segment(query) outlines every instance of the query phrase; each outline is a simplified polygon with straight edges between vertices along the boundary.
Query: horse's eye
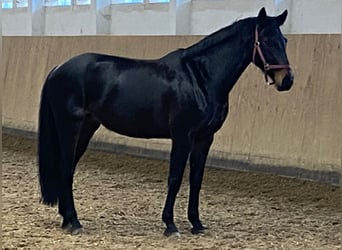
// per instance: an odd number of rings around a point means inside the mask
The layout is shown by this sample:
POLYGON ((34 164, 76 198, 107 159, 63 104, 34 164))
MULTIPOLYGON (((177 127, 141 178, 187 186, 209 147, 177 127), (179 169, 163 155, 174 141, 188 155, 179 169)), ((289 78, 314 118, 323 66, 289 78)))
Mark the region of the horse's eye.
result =
POLYGON ((284 39, 285 43, 289 42, 288 41, 288 40, 285 36, 284 39))

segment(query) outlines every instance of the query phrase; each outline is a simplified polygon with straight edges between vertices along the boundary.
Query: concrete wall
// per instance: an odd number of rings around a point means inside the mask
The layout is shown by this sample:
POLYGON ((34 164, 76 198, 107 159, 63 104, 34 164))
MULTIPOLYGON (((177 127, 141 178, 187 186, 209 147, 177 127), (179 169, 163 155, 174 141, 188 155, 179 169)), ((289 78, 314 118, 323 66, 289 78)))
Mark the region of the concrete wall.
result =
MULTIPOLYGON (((263 76, 252 64, 245 72, 231 93, 229 117, 224 126, 216 136, 211 152, 210 164, 223 167, 277 172, 283 174, 323 180, 336 183, 341 166, 342 120, 342 86, 340 82, 340 35, 289 35, 288 53, 296 78, 294 88, 289 93, 279 93, 271 87, 265 85, 263 76)), ((3 104, 3 126, 26 131, 37 131, 37 116, 41 87, 48 71, 54 66, 79 53, 91 51, 141 58, 157 58, 176 48, 187 46, 199 40, 200 36, 178 36, 118 37, 108 36, 94 37, 85 36, 81 37, 4 37, 3 44, 3 104)), ((115 150, 129 150, 141 155, 154 153, 156 157, 165 157, 170 147, 168 140, 141 140, 124 137, 102 129, 95 135, 94 146, 115 150)))
POLYGON ((325 1, 319 0, 260 0, 256 1, 248 0, 171 0, 169 4, 144 4, 112 5, 110 0, 94 0, 91 5, 85 6, 55 7, 43 7, 44 0, 29 0, 30 6, 25 8, 4 9, 3 14, 3 31, 5 35, 86 35, 105 34, 128 35, 176 35, 180 34, 205 35, 217 29, 230 24, 236 20, 249 16, 255 16, 261 7, 265 7, 270 15, 280 14, 284 9, 289 9, 289 17, 283 28, 284 32, 289 34, 326 33, 342 33, 340 24, 341 16, 340 0, 329 0, 325 1))

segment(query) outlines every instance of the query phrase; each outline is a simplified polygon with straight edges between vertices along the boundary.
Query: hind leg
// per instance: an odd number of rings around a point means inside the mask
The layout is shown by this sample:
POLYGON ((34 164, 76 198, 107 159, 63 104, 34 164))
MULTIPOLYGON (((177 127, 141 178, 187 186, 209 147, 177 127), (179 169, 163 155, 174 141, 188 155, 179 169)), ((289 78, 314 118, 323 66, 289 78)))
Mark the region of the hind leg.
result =
POLYGON ((63 222, 62 227, 65 229, 69 229, 73 233, 78 233, 82 227, 78 220, 77 215, 75 208, 72 189, 73 181, 74 168, 75 152, 77 144, 78 136, 81 129, 82 123, 82 118, 76 117, 69 117, 65 114, 64 117, 56 120, 58 123, 59 146, 61 155, 61 160, 60 164, 61 174, 60 178, 61 180, 59 194, 58 204, 59 208, 59 212, 63 218, 63 222))
POLYGON ((99 127, 100 126, 100 122, 99 122, 89 115, 84 119, 80 133, 78 139, 78 141, 76 149, 74 165, 74 171, 78 162, 86 150, 91 138, 99 127))
MULTIPOLYGON (((64 191, 64 195, 61 195, 59 205, 59 212, 63 217, 62 228, 67 230, 71 232, 72 234, 76 234, 80 232, 82 227, 77 218, 76 209, 75 211, 72 189, 73 178, 69 179, 70 180, 65 180, 66 185, 64 191)), ((73 165, 71 175, 73 177, 76 166, 79 160, 84 153, 88 145, 91 138, 100 125, 100 123, 88 116, 83 120, 80 131, 77 137, 77 142, 75 146, 73 165)))

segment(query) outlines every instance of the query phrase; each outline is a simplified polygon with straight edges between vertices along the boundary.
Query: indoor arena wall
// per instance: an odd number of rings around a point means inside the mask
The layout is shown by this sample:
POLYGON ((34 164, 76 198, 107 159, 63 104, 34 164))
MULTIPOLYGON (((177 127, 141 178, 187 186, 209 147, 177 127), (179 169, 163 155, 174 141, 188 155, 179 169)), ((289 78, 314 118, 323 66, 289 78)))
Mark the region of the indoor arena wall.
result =
MULTIPOLYGON (((263 75, 252 63, 244 73, 230 94, 230 110, 228 118, 223 127, 216 135, 210 154, 209 165, 246 170, 277 172, 278 174, 337 183, 341 166, 342 120, 342 87, 340 83, 340 36, 335 34, 322 34, 310 35, 288 35, 288 55, 295 74, 294 86, 289 92, 279 93, 272 87, 265 84, 263 75)), ((139 58, 158 58, 175 49, 188 46, 199 40, 202 36, 118 36, 44 37, 37 36, 29 37, 3 37, 2 63, 3 75, 3 118, 2 122, 4 130, 36 135, 41 87, 48 72, 53 67, 78 54, 90 51, 139 58)), ((150 157, 167 158, 170 147, 169 140, 146 140, 123 137, 102 128, 94 136, 91 146, 95 148, 126 152, 150 157)))

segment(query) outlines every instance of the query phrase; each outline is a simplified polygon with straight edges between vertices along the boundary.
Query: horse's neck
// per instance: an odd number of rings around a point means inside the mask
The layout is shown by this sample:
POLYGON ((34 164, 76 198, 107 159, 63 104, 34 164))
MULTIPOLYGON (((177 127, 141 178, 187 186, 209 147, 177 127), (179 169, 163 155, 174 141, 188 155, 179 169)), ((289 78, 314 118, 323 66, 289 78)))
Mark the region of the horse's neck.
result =
POLYGON ((252 55, 253 34, 252 31, 245 34, 245 38, 241 39, 240 35, 232 36, 226 41, 222 41, 198 54, 192 58, 193 61, 199 71, 203 79, 203 84, 208 93, 217 98, 222 102, 226 101, 228 94, 251 61, 252 55))

